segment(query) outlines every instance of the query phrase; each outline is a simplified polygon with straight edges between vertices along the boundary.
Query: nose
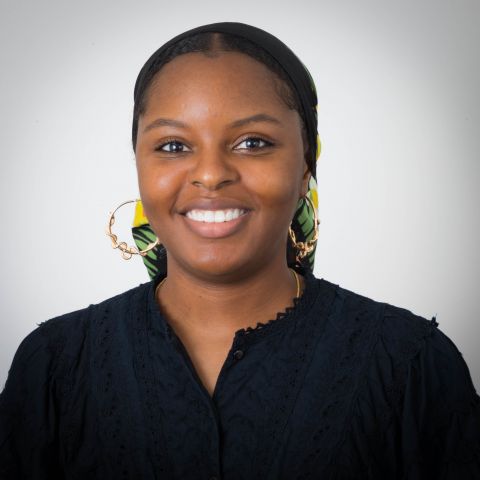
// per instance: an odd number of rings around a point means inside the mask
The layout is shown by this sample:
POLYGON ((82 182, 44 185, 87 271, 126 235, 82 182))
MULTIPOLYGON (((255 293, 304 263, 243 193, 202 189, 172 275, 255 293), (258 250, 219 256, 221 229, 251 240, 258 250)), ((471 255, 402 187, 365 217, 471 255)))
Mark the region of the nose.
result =
POLYGON ((217 150, 214 151, 210 150, 198 154, 196 161, 189 173, 189 180, 194 186, 201 187, 211 191, 214 191, 233 183, 238 180, 239 175, 235 168, 227 161, 225 154, 217 150))

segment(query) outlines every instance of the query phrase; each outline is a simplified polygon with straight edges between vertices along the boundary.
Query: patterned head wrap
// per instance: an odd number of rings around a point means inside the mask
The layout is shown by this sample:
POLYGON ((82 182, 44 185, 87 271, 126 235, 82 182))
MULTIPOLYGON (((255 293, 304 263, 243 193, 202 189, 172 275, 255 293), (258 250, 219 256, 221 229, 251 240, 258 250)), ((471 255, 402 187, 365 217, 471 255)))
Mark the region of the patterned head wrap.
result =
MULTIPOLYGON (((247 24, 235 22, 220 22, 197 27, 177 35, 162 46, 150 57, 142 68, 137 78, 134 91, 134 99, 136 107, 141 100, 141 94, 149 84, 157 70, 158 62, 170 47, 184 38, 203 32, 215 32, 229 34, 245 38, 259 46, 274 58, 283 69, 291 81, 299 99, 303 111, 309 147, 307 162, 311 175, 307 195, 317 210, 318 202, 316 178, 316 163, 320 154, 321 146, 317 130, 317 94, 313 79, 306 67, 296 55, 282 42, 278 38, 263 30, 247 24)), ((314 213, 309 203, 303 198, 299 200, 291 226, 298 242, 305 242, 314 237, 314 213)), ((151 228, 148 220, 145 216, 141 202, 137 202, 132 230, 134 241, 139 249, 143 249, 157 237, 151 228)), ((166 249, 160 245, 143 257, 144 263, 148 271, 150 278, 154 278, 159 272, 166 273, 166 249)), ((299 266, 295 259, 296 253, 289 238, 287 249, 287 262, 290 267, 299 266)), ((313 271, 315 249, 310 254, 303 258, 300 266, 313 271)), ((135 147, 138 124, 135 118, 132 127, 132 139, 135 147)))

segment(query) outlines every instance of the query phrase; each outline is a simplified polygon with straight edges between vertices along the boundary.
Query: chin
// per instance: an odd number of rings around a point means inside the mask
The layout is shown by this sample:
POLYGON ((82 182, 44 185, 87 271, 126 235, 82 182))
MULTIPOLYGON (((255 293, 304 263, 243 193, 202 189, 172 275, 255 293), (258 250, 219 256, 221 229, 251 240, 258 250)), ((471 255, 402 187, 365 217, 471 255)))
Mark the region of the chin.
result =
POLYGON ((249 269, 249 267, 259 262, 257 258, 251 258, 251 252, 245 252, 246 255, 242 255, 238 250, 235 252, 219 252, 218 250, 214 252, 202 252, 197 249, 194 253, 194 258, 187 258, 177 259, 177 262, 185 269, 197 275, 213 276, 218 277, 225 277, 236 276, 249 269))

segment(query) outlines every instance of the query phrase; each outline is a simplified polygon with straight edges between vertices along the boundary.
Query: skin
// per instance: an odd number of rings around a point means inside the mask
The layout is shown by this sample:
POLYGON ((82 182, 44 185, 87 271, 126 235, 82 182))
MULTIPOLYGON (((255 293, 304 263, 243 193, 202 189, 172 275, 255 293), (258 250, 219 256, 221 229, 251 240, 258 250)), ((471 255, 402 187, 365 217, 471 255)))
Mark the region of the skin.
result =
POLYGON ((150 224, 168 252, 168 277, 159 290, 157 300, 164 314, 184 345, 206 389, 212 395, 218 374, 231 347, 235 331, 267 321, 293 303, 297 285, 286 263, 285 252, 289 225, 293 217, 298 199, 306 194, 310 175, 305 161, 306 143, 298 112, 287 107, 275 91, 276 76, 261 63, 244 54, 236 52, 221 52, 215 56, 198 53, 183 54, 165 65, 157 75, 148 93, 145 110, 139 119, 136 158, 140 195, 150 224), (233 232, 219 238, 208 238, 191 229, 183 213, 190 205, 199 200, 226 199, 248 208, 248 213, 233 232), (279 122, 255 121, 232 127, 231 122, 261 113, 274 117, 279 122), (158 123, 159 118, 173 119, 185 123, 186 128, 158 123))

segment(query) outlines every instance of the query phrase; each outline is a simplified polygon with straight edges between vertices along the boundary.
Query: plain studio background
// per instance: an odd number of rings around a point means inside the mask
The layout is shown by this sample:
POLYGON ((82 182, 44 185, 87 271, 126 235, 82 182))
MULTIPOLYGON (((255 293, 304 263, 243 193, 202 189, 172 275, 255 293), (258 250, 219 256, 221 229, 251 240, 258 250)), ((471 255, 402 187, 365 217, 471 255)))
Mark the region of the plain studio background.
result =
MULTIPOLYGON (((289 45, 310 70, 317 84, 319 103, 319 131, 324 147, 318 164, 320 233, 314 274, 364 295, 405 308, 429 319, 435 314, 442 330, 455 342, 469 365, 475 385, 480 388, 479 320, 480 246, 479 184, 480 86, 480 4, 479 0, 336 1, 148 2, 29 2, 0 0, 0 90, 2 167, 1 180, 2 260, 1 285, 0 388, 4 383, 13 355, 21 340, 41 321, 95 303, 149 280, 139 257, 126 262, 112 248, 104 232, 109 211, 123 201, 138 196, 135 165, 130 139, 133 87, 137 73, 149 55, 171 37, 193 26, 220 21, 242 21, 268 30, 289 45)), ((117 216, 117 232, 127 236, 133 210, 125 206, 117 216)))

